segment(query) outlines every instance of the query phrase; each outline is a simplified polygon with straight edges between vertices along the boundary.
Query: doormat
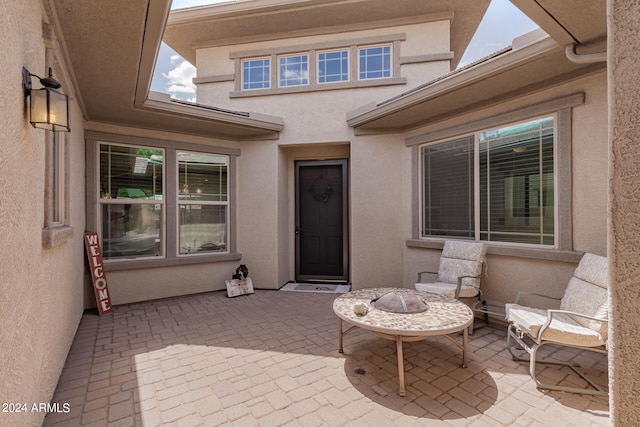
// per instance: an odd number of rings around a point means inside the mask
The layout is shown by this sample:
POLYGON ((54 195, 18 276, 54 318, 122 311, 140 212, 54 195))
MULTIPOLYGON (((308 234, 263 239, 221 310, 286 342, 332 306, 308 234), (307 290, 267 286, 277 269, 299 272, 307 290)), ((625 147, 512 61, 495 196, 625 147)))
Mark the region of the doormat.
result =
POLYGON ((282 291, 301 292, 320 293, 346 293, 350 291, 352 285, 346 284, 339 284, 317 283, 303 283, 289 282, 281 287, 279 290, 282 291))

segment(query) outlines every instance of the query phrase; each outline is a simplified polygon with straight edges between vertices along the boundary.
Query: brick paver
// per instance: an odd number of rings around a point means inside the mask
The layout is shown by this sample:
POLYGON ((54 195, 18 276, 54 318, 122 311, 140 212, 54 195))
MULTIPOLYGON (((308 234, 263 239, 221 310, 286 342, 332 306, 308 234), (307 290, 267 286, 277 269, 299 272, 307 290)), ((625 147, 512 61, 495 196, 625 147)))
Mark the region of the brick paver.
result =
MULTIPOLYGON (((52 402, 70 403, 70 413, 49 413, 44 426, 259 426, 432 426, 558 425, 587 427, 609 425, 608 401, 604 398, 537 390, 525 364, 513 362, 506 350, 506 327, 498 326, 477 329, 469 341, 468 368, 460 368, 460 351, 443 337, 405 344, 406 398, 397 395, 397 372, 395 344, 366 331, 356 331, 345 337, 345 354, 337 352, 337 319, 332 310, 333 295, 258 290, 255 294, 229 299, 223 291, 115 307, 111 315, 84 314, 52 402)), ((577 359, 584 370, 606 385, 606 357, 584 352, 577 359)), ((554 367, 540 368, 538 376, 554 381, 581 382, 570 373, 554 367)), ((562 348, 554 356, 564 360, 576 353, 562 348)))

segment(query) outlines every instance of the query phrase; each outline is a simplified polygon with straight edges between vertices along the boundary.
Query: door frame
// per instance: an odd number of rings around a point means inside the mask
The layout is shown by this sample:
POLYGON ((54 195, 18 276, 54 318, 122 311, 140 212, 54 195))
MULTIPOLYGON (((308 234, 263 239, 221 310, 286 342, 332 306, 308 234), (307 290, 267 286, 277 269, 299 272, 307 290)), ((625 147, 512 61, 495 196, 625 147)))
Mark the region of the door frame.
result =
POLYGON ((349 255, 350 251, 349 240, 349 192, 350 188, 348 179, 349 175, 348 170, 349 163, 347 158, 342 158, 338 159, 318 160, 298 160, 294 162, 295 186, 294 190, 295 206, 295 243, 294 247, 295 255, 295 281, 333 281, 348 282, 350 276, 349 255), (342 208, 343 224, 342 228, 343 264, 343 276, 300 275, 300 236, 299 232, 300 224, 300 168, 308 166, 342 166, 342 183, 343 187, 342 198, 342 208))

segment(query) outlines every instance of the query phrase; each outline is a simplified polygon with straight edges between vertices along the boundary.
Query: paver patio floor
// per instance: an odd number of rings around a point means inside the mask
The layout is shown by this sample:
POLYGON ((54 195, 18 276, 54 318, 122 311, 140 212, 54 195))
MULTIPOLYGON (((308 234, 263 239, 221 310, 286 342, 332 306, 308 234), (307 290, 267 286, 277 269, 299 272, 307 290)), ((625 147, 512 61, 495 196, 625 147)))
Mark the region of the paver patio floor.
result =
MULTIPOLYGON (((512 361, 506 349, 506 326, 478 328, 469 339, 468 368, 460 368, 461 352, 443 336, 404 345, 407 397, 398 396, 395 344, 361 329, 345 336, 345 354, 338 353, 337 319, 331 307, 337 295, 258 290, 255 294, 228 299, 223 291, 115 307, 113 314, 100 317, 92 312, 84 314, 52 401, 70 404, 69 413, 51 413, 45 418, 44 426, 348 426, 414 426, 425 425, 480 426, 609 426, 609 411, 607 398, 537 390, 525 364, 512 361)), ((579 351, 576 360, 599 384, 607 384, 606 356, 579 351)), ((555 381, 581 382, 573 374, 550 367, 539 369, 539 377, 555 381)), ((572 350, 555 350, 554 357, 566 359, 576 355, 572 350)))

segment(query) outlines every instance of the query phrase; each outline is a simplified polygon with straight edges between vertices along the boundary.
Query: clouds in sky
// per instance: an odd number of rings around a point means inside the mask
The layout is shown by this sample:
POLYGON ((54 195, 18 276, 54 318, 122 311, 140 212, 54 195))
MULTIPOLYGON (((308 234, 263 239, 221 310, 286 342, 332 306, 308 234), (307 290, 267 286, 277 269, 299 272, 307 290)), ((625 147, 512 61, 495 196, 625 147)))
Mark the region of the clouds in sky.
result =
POLYGON ((195 102, 196 87, 191 80, 196 76, 196 68, 180 56, 176 54, 170 56, 170 63, 173 67, 167 72, 162 72, 162 76, 166 79, 168 87, 166 89, 170 96, 176 98, 195 102))

